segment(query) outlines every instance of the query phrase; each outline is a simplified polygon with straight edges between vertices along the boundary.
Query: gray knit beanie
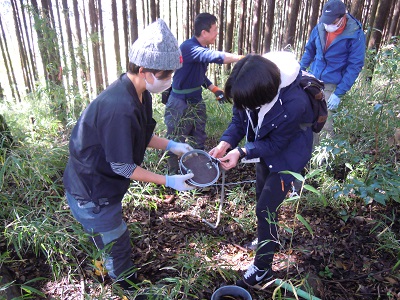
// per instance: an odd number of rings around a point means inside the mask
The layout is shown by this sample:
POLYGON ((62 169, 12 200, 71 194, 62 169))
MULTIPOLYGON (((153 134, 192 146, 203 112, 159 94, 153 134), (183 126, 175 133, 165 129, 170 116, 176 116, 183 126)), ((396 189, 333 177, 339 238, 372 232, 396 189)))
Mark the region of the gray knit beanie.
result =
POLYGON ((174 70, 180 68, 182 65, 182 55, 177 41, 166 24, 162 19, 159 19, 148 26, 142 31, 137 40, 133 43, 129 52, 129 61, 135 64, 135 65, 150 69, 161 70, 174 70))

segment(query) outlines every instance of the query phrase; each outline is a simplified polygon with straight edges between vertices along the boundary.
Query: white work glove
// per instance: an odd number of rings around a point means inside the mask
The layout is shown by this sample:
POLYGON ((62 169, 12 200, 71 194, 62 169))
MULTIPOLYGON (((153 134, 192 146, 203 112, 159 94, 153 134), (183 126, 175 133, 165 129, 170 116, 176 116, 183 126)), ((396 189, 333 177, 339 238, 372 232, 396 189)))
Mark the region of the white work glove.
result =
POLYGON ((190 185, 186 183, 186 179, 187 180, 193 177, 195 175, 192 173, 187 173, 189 174, 181 175, 171 175, 173 176, 166 175, 166 182, 165 186, 168 187, 172 188, 179 191, 185 191, 194 189, 195 187, 190 185))
POLYGON ((193 148, 189 145, 185 143, 181 143, 175 142, 172 140, 170 140, 167 145, 166 150, 171 152, 178 156, 181 156, 189 151, 193 150, 193 148))
POLYGON ((335 110, 337 109, 340 102, 341 101, 340 98, 333 93, 332 93, 328 100, 327 107, 330 110, 335 110))

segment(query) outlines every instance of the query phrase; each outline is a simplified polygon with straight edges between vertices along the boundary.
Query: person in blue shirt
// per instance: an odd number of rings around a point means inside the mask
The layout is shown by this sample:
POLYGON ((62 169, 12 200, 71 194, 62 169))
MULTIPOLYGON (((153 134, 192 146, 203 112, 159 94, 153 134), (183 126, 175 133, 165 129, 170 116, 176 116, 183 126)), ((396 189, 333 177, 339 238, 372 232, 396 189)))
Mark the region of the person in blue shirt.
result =
MULTIPOLYGON (((303 71, 310 67, 309 72, 325 83, 325 96, 328 106, 328 119, 323 129, 324 133, 327 137, 333 137, 333 112, 337 110, 342 98, 351 88, 358 76, 364 66, 365 50, 365 35, 363 31, 361 23, 348 13, 346 13, 346 5, 340 0, 330 0, 324 5, 321 17, 318 24, 314 28, 305 47, 305 51, 301 59, 300 64, 303 71)), ((319 136, 315 133, 315 145, 319 144, 319 136)))
MULTIPOLYGON (((207 47, 215 43, 218 33, 217 20, 215 16, 208 13, 200 13, 196 18, 194 24, 194 36, 180 44, 183 60, 182 68, 175 71, 172 84, 172 90, 166 104, 164 120, 167 128, 167 137, 182 142, 186 141, 194 147, 194 148, 204 150, 206 137, 206 106, 202 98, 202 89, 206 88, 214 93, 219 103, 224 103, 226 100, 223 91, 216 86, 207 78, 206 74, 209 63, 226 64, 236 62, 244 56, 213 50, 207 47)), ((179 168, 177 156, 170 152, 168 154, 168 169, 171 174, 177 173, 179 168)))
POLYGON ((176 40, 163 20, 160 19, 145 28, 140 36, 133 44, 129 52, 128 72, 123 74, 92 101, 81 115, 72 131, 69 144, 69 157, 63 178, 68 203, 74 217, 83 227, 99 250, 103 250, 105 267, 110 277, 118 285, 125 289, 134 289, 130 282, 138 283, 136 268, 131 258, 132 248, 127 224, 123 220, 121 202, 130 185, 131 180, 156 183, 182 191, 194 188, 185 183, 194 174, 167 176, 155 173, 141 167, 147 147, 171 151, 177 155, 181 155, 193 149, 187 144, 179 143, 158 136, 153 133, 156 123, 152 116, 152 98, 150 93, 159 93, 170 86, 173 71, 181 66, 181 53, 176 40))
POLYGON ((313 137, 311 127, 303 125, 313 121, 313 112, 309 98, 300 85, 301 75, 300 66, 292 52, 271 52, 263 55, 247 55, 235 65, 225 85, 226 96, 233 99, 233 115, 231 123, 222 135, 219 144, 210 151, 210 155, 219 159, 222 168, 228 170, 235 167, 242 158, 256 162, 256 196, 257 238, 258 243, 253 264, 249 266, 242 279, 237 281, 237 285, 244 287, 249 286, 256 289, 262 288, 263 283, 273 276, 272 265, 275 249, 279 242, 277 233, 278 215, 277 211, 291 188, 294 177, 280 172, 284 171, 301 172, 311 157, 313 137), (238 145, 244 139, 244 145, 238 145))

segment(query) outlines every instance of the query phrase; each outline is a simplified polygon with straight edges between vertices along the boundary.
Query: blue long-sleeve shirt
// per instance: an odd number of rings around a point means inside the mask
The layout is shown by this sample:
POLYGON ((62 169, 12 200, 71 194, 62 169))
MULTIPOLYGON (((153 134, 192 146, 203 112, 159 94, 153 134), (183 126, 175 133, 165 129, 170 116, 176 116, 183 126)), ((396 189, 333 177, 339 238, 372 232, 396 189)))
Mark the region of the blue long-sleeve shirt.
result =
POLYGON ((181 53, 182 51, 183 64, 181 68, 175 71, 173 79, 172 88, 176 90, 184 90, 200 88, 190 93, 177 94, 173 91, 170 93, 177 97, 183 99, 194 98, 201 99, 202 90, 201 86, 206 88, 213 83, 207 78, 206 73, 209 63, 223 64, 225 56, 224 52, 212 50, 207 47, 202 46, 195 37, 193 37, 185 41, 180 45, 181 53))

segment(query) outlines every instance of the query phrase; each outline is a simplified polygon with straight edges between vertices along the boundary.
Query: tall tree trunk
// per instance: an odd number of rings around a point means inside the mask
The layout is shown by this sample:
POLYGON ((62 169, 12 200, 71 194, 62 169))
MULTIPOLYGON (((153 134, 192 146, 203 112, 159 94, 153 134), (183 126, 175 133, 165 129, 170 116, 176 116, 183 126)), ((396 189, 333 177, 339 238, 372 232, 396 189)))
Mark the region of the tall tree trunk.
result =
MULTIPOLYGON (((80 18, 80 14, 78 6, 78 0, 73 0, 73 7, 75 24, 77 40, 78 41, 77 54, 77 58, 79 62, 79 66, 81 74, 82 80, 83 94, 83 98, 85 99, 87 95, 87 83, 90 77, 88 70, 87 63, 85 56, 83 42, 81 32, 80 18)), ((76 106, 76 107, 75 111, 79 114, 80 113, 80 109, 81 107, 76 106)), ((81 105, 84 106, 83 102, 81 105)))
MULTIPOLYGON (((368 49, 373 49, 377 53, 379 52, 380 46, 382 40, 383 30, 385 26, 386 20, 387 22, 389 11, 390 13, 391 0, 384 1, 380 1, 377 11, 373 27, 374 29, 371 35, 368 45, 368 49)), ((367 78, 370 82, 372 79, 372 75, 374 72, 376 60, 372 60, 367 67, 370 71, 371 75, 367 78)))
POLYGON ((129 31, 128 18, 125 16, 128 16, 128 13, 127 0, 122 0, 122 9, 123 23, 124 40, 125 48, 125 53, 126 63, 127 61, 125 68, 126 70, 128 68, 129 56, 129 50, 130 46, 129 37, 129 31))
POLYGON ((249 4, 248 11, 247 15, 248 15, 246 27, 247 28, 247 32, 245 35, 245 41, 246 53, 251 53, 252 49, 251 48, 252 26, 252 19, 250 16, 252 15, 253 5, 253 1, 250 0, 248 3, 249 4))
POLYGON ((14 72, 10 55, 8 51, 9 47, 8 47, 5 33, 2 21, 1 14, 0 15, 0 30, 1 28, 0 46, 1 50, 6 69, 8 79, 11 90, 12 96, 16 101, 21 102, 21 99, 20 94, 18 88, 16 84, 16 78, 14 72))
POLYGON ((218 51, 223 51, 223 47, 224 35, 225 33, 223 28, 225 20, 224 21, 225 11, 225 4, 226 0, 220 0, 220 5, 219 10, 220 8, 219 15, 219 21, 218 19, 219 26, 218 45, 217 47, 218 51))
POLYGON ((319 16, 320 14, 320 7, 321 1, 319 0, 312 0, 311 5, 311 10, 308 27, 308 36, 309 36, 313 28, 317 25, 319 16))
POLYGON ((91 29, 91 34, 92 38, 91 39, 92 49, 94 72, 96 87, 95 91, 97 93, 104 89, 103 82, 101 63, 100 47, 99 42, 98 19, 97 10, 95 4, 95 0, 89 0, 89 13, 91 29))
POLYGON ((368 25, 368 29, 366 37, 366 45, 368 45, 373 31, 374 29, 374 24, 376 16, 377 8, 378 8, 379 0, 372 0, 372 4, 371 8, 370 17, 368 25))
POLYGON ((186 39, 189 39, 190 37, 190 30, 191 32, 190 23, 190 16, 191 18, 190 9, 190 4, 188 0, 186 1, 184 1, 186 10, 185 9, 185 13, 186 17, 185 17, 186 39))
MULTIPOLYGON (((199 0, 195 0, 194 14, 193 21, 200 12, 200 9, 201 1, 199 0)), ((192 24, 192 28, 194 27, 192 24)))
POLYGON ((142 26, 144 27, 147 23, 146 15, 145 10, 146 5, 145 0, 142 0, 142 20, 143 18, 142 26))
POLYGON ((275 0, 267 0, 267 15, 265 23, 264 45, 263 53, 272 51, 271 50, 272 39, 273 33, 274 20, 275 8, 275 0))
MULTIPOLYGON (((62 81, 63 79, 63 75, 64 71, 63 70, 63 66, 66 67, 67 65, 67 55, 66 57, 64 38, 63 33, 59 34, 61 43, 61 47, 59 46, 61 49, 62 56, 60 59, 60 65, 59 69, 58 80, 62 81), (62 62, 61 64, 61 60, 62 58, 62 62)), ((62 32, 61 30, 62 26, 61 21, 60 11, 59 7, 58 0, 55 0, 58 23, 61 33, 62 32)), ((69 77, 67 73, 65 77, 66 79, 66 84, 68 88, 70 86, 69 77)))
MULTIPOLYGON (((26 39, 28 46, 26 50, 29 59, 29 65, 33 78, 31 78, 31 82, 34 82, 38 80, 38 76, 36 62, 34 58, 33 51, 34 51, 32 39, 32 35, 29 35, 28 27, 25 13, 26 7, 23 3, 23 0, 20 0, 20 5, 22 13, 21 14, 23 19, 24 29, 23 31, 26 33, 26 39)), ((32 90, 34 90, 34 86, 33 85, 32 90)))
POLYGON ((43 18, 40 17, 40 13, 37 5, 36 0, 31 0, 34 6, 37 11, 37 18, 35 23, 39 40, 39 49, 42 54, 43 64, 44 66, 46 79, 57 84, 59 82, 58 77, 60 70, 61 64, 60 55, 58 49, 57 34, 55 30, 55 24, 50 0, 42 0, 42 6, 43 18))
MULTIPOLYGON (((103 18, 101 0, 98 0, 98 6, 99 18, 98 16, 99 24, 100 44, 101 51, 102 55, 102 65, 101 65, 103 72, 104 76, 105 86, 108 86, 108 74, 107 67, 106 52, 104 40, 104 33, 103 18)), ((123 16, 127 16, 128 15, 127 13, 123 16)))
POLYGON ((112 17, 114 33, 114 49, 116 57, 117 74, 116 75, 120 74, 122 71, 121 59, 120 50, 119 35, 118 24, 117 11, 117 7, 116 0, 112 0, 111 5, 112 13, 112 17))
POLYGON ((77 68, 76 57, 73 44, 72 32, 71 28, 70 19, 69 13, 68 0, 62 0, 63 9, 63 13, 65 21, 66 33, 67 33, 68 49, 71 62, 71 69, 73 84, 72 86, 74 91, 78 91, 78 87, 77 68))
POLYGON ((395 29, 398 21, 400 8, 400 2, 399 0, 395 1, 397 0, 393 1, 392 6, 393 6, 391 11, 390 20, 388 20, 386 33, 385 36, 386 41, 390 41, 394 35, 395 29))
POLYGON ((373 25, 374 30, 371 35, 368 46, 369 49, 375 49, 377 54, 378 53, 380 46, 382 38, 382 33, 384 29, 387 20, 389 16, 387 15, 389 14, 392 0, 388 0, 384 1, 380 1, 379 4, 374 23, 374 27, 373 25))
POLYGON ((178 10, 178 1, 180 0, 175 0, 175 11, 176 17, 175 19, 176 33, 175 35, 178 40, 179 38, 179 25, 178 10))
POLYGON ((25 87, 27 88, 27 92, 30 93, 33 89, 33 84, 31 80, 31 76, 29 68, 29 64, 24 41, 24 32, 21 26, 19 9, 17 5, 16 0, 11 0, 11 4, 13 9, 13 16, 15 25, 15 31, 17 39, 19 52, 19 56, 21 65, 22 73, 24 79, 25 87))
POLYGON ((94 87, 90 69, 93 64, 91 62, 92 57, 90 55, 89 46, 90 42, 89 33, 90 33, 89 26, 89 22, 87 18, 88 13, 86 12, 88 8, 87 7, 83 2, 82 8, 83 12, 82 15, 84 24, 84 28, 83 32, 85 33, 85 44, 86 46, 82 49, 85 49, 85 56, 88 63, 87 65, 87 69, 86 69, 88 81, 87 80, 88 85, 88 89, 87 89, 89 97, 88 98, 92 97, 97 95, 97 91, 95 94, 95 87, 94 87))
MULTIPOLYGON (((235 20, 235 0, 231 0, 229 6, 230 10, 229 11, 229 15, 227 15, 226 32, 225 42, 225 46, 224 47, 226 52, 233 52, 233 36, 235 20)), ((231 64, 225 64, 224 67, 224 71, 228 73, 231 69, 231 64)), ((228 11, 228 6, 226 9, 227 13, 228 11)))
MULTIPOLYGON (((136 0, 131 0, 129 1, 130 5, 130 19, 131 37, 131 43, 133 43, 138 37, 138 24, 137 11, 136 0)), ((130 47, 130 44, 126 46, 130 47)))
POLYGON ((227 18, 226 38, 225 39, 225 51, 230 52, 234 51, 233 50, 233 36, 235 20, 235 0, 231 0, 230 3, 230 15, 229 13, 230 18, 227 18))
POLYGON ((151 23, 155 22, 157 17, 157 10, 156 1, 154 0, 150 0, 149 5, 150 3, 150 11, 151 23))
POLYGON ((289 46, 293 47, 295 39, 296 29, 297 15, 298 17, 300 6, 301 1, 293 1, 291 5, 290 14, 288 20, 288 27, 286 31, 284 43, 283 47, 289 46))
POLYGON ((254 4, 253 11, 253 22, 252 27, 253 29, 251 46, 251 50, 254 54, 259 52, 259 45, 260 27, 260 23, 261 11, 262 5, 261 0, 254 0, 253 3, 254 4))
POLYGON ((353 0, 351 3, 351 7, 350 12, 357 20, 361 20, 362 16, 363 9, 365 0, 353 0))
POLYGON ((245 53, 245 45, 244 47, 245 41, 245 36, 244 32, 246 31, 246 27, 247 7, 247 0, 242 0, 241 5, 241 13, 239 18, 240 22, 238 23, 240 23, 238 31, 238 39, 237 43, 238 45, 238 54, 242 54, 245 53))

